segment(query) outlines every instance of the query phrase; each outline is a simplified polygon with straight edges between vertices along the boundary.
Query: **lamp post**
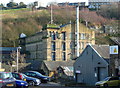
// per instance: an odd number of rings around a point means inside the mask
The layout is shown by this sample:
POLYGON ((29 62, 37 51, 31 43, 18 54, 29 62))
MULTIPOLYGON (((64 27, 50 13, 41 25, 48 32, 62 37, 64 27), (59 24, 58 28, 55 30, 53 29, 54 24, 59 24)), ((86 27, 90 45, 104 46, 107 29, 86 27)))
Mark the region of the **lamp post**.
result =
POLYGON ((17 47, 17 73, 18 71, 18 66, 19 60, 18 62, 19 57, 18 52, 20 51, 18 50, 22 48, 21 47, 17 47))

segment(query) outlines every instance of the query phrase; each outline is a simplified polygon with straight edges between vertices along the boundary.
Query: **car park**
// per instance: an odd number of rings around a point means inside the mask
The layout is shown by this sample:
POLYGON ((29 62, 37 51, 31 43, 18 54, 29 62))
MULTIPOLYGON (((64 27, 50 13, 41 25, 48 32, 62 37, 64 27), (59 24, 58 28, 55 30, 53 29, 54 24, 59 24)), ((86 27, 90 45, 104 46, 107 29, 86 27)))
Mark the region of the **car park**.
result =
POLYGON ((41 80, 41 82, 45 82, 45 83, 49 81, 50 79, 50 77, 49 76, 45 76, 40 73, 36 71, 28 71, 23 73, 28 76, 37 78, 41 80))
POLYGON ((95 83, 95 86, 98 88, 102 87, 106 88, 111 87, 116 87, 120 88, 120 81, 119 77, 108 77, 103 80, 95 83))
POLYGON ((28 88, 28 83, 25 81, 21 80, 17 80, 15 81, 16 83, 16 88, 28 88))
POLYGON ((15 78, 14 78, 10 72, 0 72, 0 88, 15 88, 16 86, 15 78))
POLYGON ((33 86, 36 85, 37 86, 41 84, 41 81, 39 79, 27 76, 27 75, 20 73, 12 73, 13 77, 15 77, 17 79, 22 80, 26 80, 26 81, 30 87, 32 84, 33 86))

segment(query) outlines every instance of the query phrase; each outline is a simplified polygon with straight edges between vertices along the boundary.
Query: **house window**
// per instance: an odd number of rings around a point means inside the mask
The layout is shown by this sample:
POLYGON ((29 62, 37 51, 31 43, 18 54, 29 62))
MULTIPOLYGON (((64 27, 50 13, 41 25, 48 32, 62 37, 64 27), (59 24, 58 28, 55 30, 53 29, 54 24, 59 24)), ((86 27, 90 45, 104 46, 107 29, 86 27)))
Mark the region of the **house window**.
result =
POLYGON ((56 38, 54 31, 51 36, 52 40, 55 40, 56 38))
POLYGON ((62 40, 65 40, 66 38, 66 32, 62 32, 62 40))
POLYGON ((51 50, 54 51, 56 50, 56 46, 55 42, 51 42, 51 50))
POLYGON ((58 39, 58 32, 56 32, 56 36, 58 39))
POLYGON ((70 44, 70 49, 72 49, 72 45, 73 46, 71 41, 70 44))
POLYGON ((81 42, 81 49, 84 49, 84 42, 81 42))
POLYGON ((86 34, 86 39, 90 39, 90 35, 88 34, 86 34))
POLYGON ((64 52, 62 52, 62 58, 64 62, 66 59, 66 53, 64 52))
POLYGON ((80 39, 85 39, 85 33, 81 33, 80 39))
POLYGON ((62 50, 65 51, 66 50, 66 46, 65 42, 62 42, 62 50))
POLYGON ((70 33, 70 39, 72 39, 72 33, 70 33))
POLYGON ((52 61, 55 61, 56 55, 56 53, 54 52, 52 52, 52 56, 50 57, 52 57, 52 61))

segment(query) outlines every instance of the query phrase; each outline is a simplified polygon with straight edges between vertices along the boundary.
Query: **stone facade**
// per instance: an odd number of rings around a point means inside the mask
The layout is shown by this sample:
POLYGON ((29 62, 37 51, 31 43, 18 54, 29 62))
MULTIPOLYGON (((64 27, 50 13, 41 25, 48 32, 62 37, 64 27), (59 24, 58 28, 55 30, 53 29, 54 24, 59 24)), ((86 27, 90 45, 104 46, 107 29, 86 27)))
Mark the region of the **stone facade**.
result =
MULTIPOLYGON (((72 59, 76 57, 76 37, 74 25, 73 27, 71 23, 68 23, 68 24, 60 26, 53 25, 55 26, 48 24, 45 28, 44 27, 42 31, 31 36, 25 38, 25 46, 26 50, 29 54, 28 53, 27 58, 34 59, 38 59, 42 61, 44 60, 51 61, 67 61, 72 59)), ((82 24, 80 24, 80 30, 79 28, 80 34, 79 32, 80 36, 80 54, 89 42, 90 43, 94 45, 95 43, 95 33, 94 31, 89 29, 82 24)))

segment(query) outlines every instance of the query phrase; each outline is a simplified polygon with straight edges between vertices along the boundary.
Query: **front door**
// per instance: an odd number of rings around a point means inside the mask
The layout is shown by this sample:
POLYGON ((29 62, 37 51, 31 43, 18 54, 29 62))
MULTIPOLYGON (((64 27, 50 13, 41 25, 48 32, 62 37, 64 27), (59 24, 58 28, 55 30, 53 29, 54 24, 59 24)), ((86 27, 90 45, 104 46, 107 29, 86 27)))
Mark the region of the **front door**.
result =
POLYGON ((107 74, 106 70, 108 70, 104 67, 98 67, 98 74, 97 78, 98 76, 98 81, 103 80, 106 76, 107 78, 107 74))

